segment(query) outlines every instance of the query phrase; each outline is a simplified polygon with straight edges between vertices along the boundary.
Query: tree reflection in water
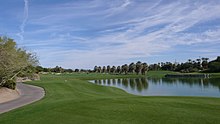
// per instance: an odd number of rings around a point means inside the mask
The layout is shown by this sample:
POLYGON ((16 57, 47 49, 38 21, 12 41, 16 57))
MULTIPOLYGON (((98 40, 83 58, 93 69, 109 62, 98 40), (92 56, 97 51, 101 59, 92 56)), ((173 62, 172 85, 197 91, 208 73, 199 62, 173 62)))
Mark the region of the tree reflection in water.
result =
POLYGON ((131 93, 144 95, 148 93, 152 94, 156 92, 157 94, 160 93, 163 95, 162 93, 166 91, 169 96, 171 93, 175 95, 174 93, 182 95, 186 94, 190 89, 189 95, 193 94, 194 93, 199 96, 201 94, 207 93, 207 90, 211 95, 214 94, 220 97, 220 79, 218 78, 122 78, 118 79, 110 79, 98 80, 94 80, 93 83, 101 85, 112 86, 120 88, 126 91, 131 93))
POLYGON ((211 86, 219 88, 220 91, 220 79, 216 78, 148 78, 148 82, 149 81, 155 84, 163 83, 169 85, 175 85, 180 84, 187 85, 191 87, 196 86, 198 86, 202 88, 209 88, 211 86))

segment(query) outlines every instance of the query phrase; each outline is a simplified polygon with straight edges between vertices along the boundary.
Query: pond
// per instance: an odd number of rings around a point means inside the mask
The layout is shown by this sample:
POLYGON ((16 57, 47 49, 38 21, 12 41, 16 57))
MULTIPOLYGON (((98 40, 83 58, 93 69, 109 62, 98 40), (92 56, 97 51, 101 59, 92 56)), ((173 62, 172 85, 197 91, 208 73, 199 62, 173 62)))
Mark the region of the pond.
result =
POLYGON ((94 80, 89 82, 99 85, 110 86, 119 88, 124 90, 129 93, 137 95, 148 96, 201 96, 216 97, 220 97, 220 78, 127 78, 123 79, 112 79, 94 80))

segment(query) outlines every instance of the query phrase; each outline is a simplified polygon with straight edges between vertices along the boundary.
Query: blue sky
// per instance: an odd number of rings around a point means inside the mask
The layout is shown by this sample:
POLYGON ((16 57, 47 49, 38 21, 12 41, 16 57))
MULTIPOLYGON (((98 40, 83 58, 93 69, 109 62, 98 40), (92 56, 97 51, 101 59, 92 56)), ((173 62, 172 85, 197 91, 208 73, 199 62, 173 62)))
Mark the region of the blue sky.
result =
POLYGON ((171 62, 178 61, 183 62, 189 59, 195 59, 201 57, 206 57, 213 59, 220 54, 220 0, 0 0, 0 35, 4 35, 15 39, 19 46, 36 53, 38 55, 41 65, 47 67, 53 67, 57 65, 67 68, 92 68, 96 65, 120 65, 127 63, 135 62, 139 60, 148 63, 153 63, 171 61, 171 62))

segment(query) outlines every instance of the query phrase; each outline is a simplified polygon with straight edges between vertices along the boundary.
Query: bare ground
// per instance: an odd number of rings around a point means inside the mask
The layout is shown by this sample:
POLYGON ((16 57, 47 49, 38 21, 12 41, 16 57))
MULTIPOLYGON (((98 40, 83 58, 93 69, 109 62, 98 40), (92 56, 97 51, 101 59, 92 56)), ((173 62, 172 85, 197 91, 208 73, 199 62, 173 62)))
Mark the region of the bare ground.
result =
POLYGON ((19 98, 20 95, 18 90, 16 89, 17 90, 13 90, 3 87, 1 87, 0 90, 0 103, 8 102, 9 101, 19 98))

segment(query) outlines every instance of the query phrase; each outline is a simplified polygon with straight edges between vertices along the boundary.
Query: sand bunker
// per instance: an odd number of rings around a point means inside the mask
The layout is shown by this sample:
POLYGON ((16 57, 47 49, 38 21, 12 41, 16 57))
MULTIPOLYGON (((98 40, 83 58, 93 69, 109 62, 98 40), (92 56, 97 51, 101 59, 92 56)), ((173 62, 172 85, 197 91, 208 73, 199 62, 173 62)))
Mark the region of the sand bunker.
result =
POLYGON ((2 103, 13 100, 19 97, 19 93, 18 90, 13 90, 6 88, 2 87, 2 89, 0 86, 0 103, 2 103))

